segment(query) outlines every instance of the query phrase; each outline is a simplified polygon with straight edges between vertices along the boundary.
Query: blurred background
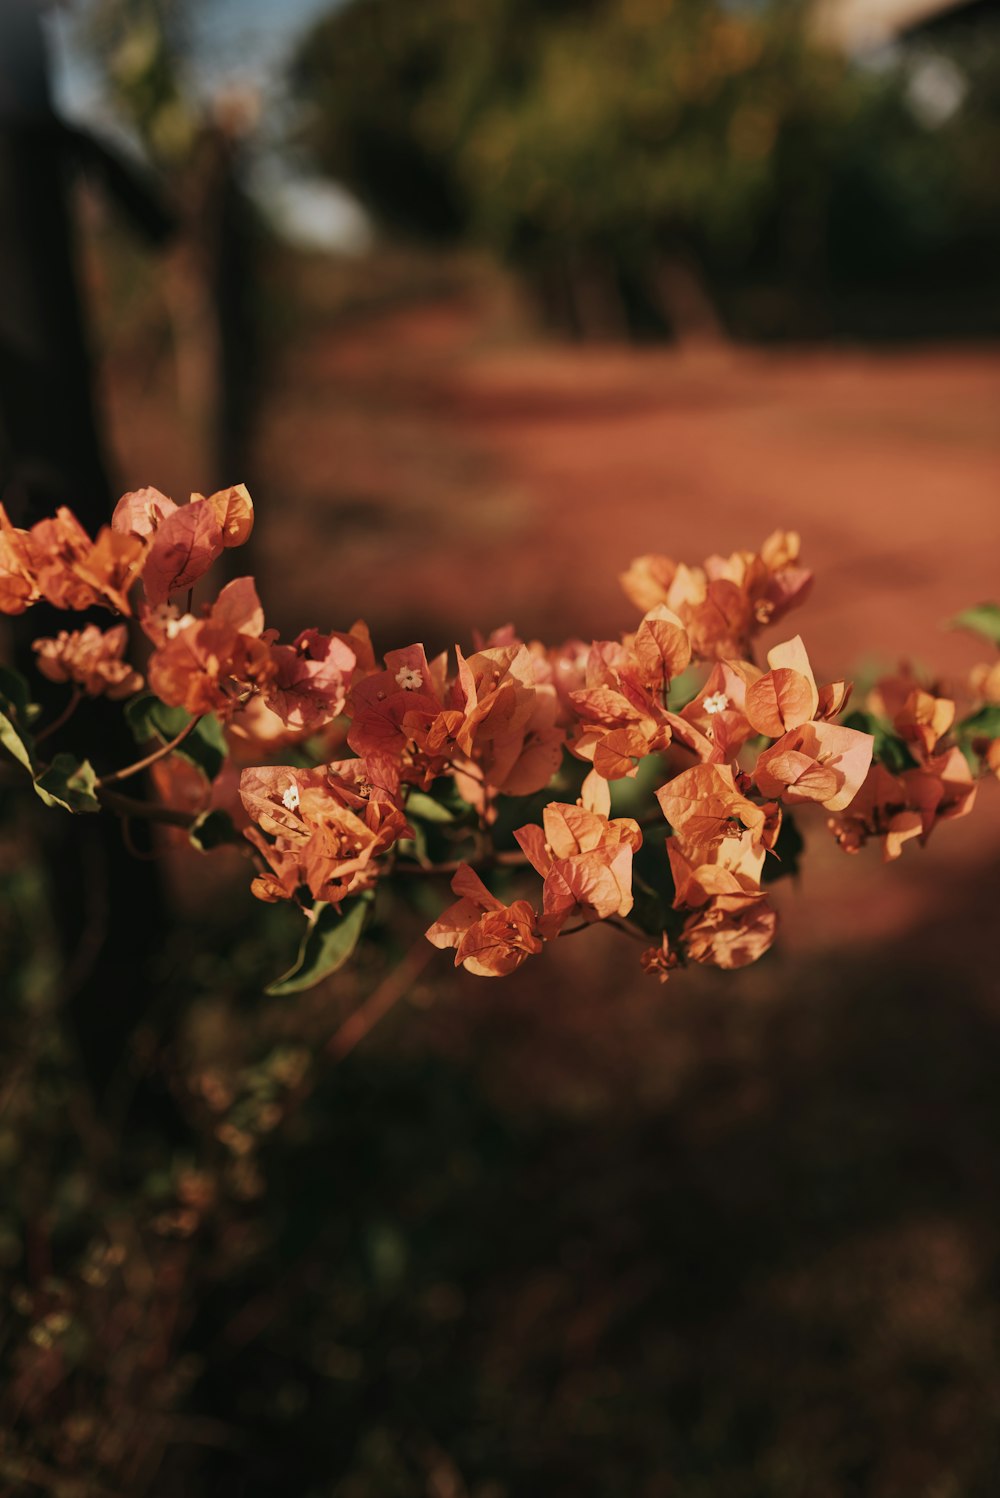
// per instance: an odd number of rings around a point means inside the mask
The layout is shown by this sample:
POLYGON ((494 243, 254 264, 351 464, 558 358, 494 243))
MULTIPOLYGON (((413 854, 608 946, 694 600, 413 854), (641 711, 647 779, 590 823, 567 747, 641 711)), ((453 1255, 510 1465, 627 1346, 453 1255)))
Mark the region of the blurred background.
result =
MULTIPOLYGON (((743 974, 683 973, 660 990, 600 931, 494 985, 410 960, 421 925, 390 918, 355 969, 296 999, 262 997, 298 938, 292 915, 253 904, 242 865, 173 848, 165 865, 123 856, 118 829, 45 843, 0 788, 0 1237, 1 1495, 299 1498, 994 1498, 1000 1471, 1000 988, 996 976, 998 788, 988 784, 974 814, 885 870, 875 848, 849 861, 814 820, 800 877, 779 886, 779 948, 743 974), (353 1050, 337 1027, 372 995, 392 1012, 353 1050)), ((176 496, 246 481, 258 508, 249 557, 269 618, 282 631, 370 622, 378 650, 420 639, 439 649, 512 620, 525 638, 610 637, 634 623, 616 576, 643 551, 696 561, 794 527, 818 579, 800 628, 821 679, 873 676, 905 659, 960 678, 984 652, 941 624, 965 605, 1000 596, 1000 5, 992 0, 263 0, 3 0, 0 4, 0 492, 18 524, 68 501, 95 528, 120 492, 150 484, 176 496)))

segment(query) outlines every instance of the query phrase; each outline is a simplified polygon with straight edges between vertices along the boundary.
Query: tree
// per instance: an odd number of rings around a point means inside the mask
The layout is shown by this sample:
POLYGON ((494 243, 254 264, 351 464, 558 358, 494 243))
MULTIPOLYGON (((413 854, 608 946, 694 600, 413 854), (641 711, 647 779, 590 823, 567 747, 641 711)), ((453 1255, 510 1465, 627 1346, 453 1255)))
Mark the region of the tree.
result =
POLYGON ((677 330, 709 319, 704 284, 749 250, 775 204, 801 187, 802 166, 844 106, 845 63, 808 45, 796 9, 738 10, 714 0, 490 0, 485 6, 440 0, 415 8, 400 0, 355 0, 320 24, 300 50, 295 75, 310 110, 305 134, 325 169, 347 182, 381 221, 396 230, 483 244, 543 289, 550 309, 585 333, 607 322, 639 326, 661 319, 677 330))

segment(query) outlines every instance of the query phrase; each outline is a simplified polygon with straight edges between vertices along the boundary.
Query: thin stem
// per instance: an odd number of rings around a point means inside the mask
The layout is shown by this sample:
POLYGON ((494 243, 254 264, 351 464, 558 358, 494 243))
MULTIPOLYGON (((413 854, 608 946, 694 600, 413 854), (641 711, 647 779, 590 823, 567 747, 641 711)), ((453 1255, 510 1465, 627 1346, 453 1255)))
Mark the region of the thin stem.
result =
POLYGON ((382 981, 363 1004, 349 1016, 327 1041, 324 1052, 336 1063, 346 1058, 406 994, 435 955, 435 948, 422 935, 403 959, 382 981))
POLYGON ((118 771, 109 774, 96 782, 99 790, 107 786, 132 777, 170 755, 194 732, 201 720, 201 715, 191 719, 176 737, 140 760, 118 771))
POLYGON ((98 799, 107 810, 127 819, 137 819, 187 829, 197 820, 199 813, 139 800, 105 788, 102 784, 98 784, 98 799))
POLYGON ((64 709, 50 724, 35 735, 35 744, 41 743, 61 728, 72 716, 83 697, 83 691, 79 685, 74 685, 71 695, 64 709))
POLYGON ((487 868, 498 866, 517 868, 529 868, 529 861, 525 855, 512 850, 504 852, 490 852, 484 856, 438 864, 409 864, 398 860, 392 873, 414 877, 435 877, 453 875, 462 867, 487 868))
POLYGON ((613 916, 606 918, 604 924, 611 926, 627 935, 633 939, 647 945, 650 939, 647 934, 642 932, 625 920, 613 916))

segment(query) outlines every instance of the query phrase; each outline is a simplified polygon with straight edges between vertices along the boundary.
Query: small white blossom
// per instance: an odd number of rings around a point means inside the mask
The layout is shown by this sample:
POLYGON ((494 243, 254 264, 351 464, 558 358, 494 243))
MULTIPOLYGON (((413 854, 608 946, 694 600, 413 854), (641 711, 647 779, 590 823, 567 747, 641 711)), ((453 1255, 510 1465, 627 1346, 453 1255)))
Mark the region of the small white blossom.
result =
POLYGON ((167 620, 164 627, 167 638, 171 640, 175 639, 187 626, 196 622, 193 614, 188 613, 178 617, 172 618, 167 620))
POLYGON ((299 787, 293 783, 284 792, 282 798, 282 804, 288 810, 293 812, 298 810, 300 803, 300 794, 299 787))
POLYGON ((705 711, 712 715, 725 711, 730 705, 728 697, 723 692, 718 692, 704 699, 703 706, 705 711))
POLYGON ((423 685, 423 678, 421 672, 403 666, 395 677, 396 683, 405 691, 419 690, 423 685))

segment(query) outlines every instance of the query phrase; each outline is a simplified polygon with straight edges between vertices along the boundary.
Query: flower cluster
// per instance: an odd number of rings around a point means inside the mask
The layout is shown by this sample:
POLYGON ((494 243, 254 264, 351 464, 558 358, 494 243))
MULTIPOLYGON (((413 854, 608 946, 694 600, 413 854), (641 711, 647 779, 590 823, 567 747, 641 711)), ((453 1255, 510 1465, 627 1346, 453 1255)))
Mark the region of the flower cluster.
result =
MULTIPOLYGON (((127 494, 94 542, 67 511, 20 531, 0 509, 0 613, 21 614, 40 598, 71 612, 100 606, 136 623, 147 641, 146 697, 134 698, 144 681, 126 658, 127 625, 69 631, 34 642, 39 670, 79 694, 133 699, 126 710, 141 740, 159 743, 146 757, 174 824, 189 818, 197 847, 240 837, 258 867, 251 889, 259 899, 299 904, 332 960, 303 958, 305 976, 319 978, 347 956, 382 885, 414 889, 416 880, 450 875, 455 897, 426 931, 428 940, 473 974, 504 976, 560 937, 603 922, 642 942, 642 969, 662 980, 689 961, 728 969, 754 962, 772 945, 777 921, 766 885, 796 865, 795 814, 814 803, 846 852, 878 837, 889 860, 913 837, 925 843, 935 823, 970 811, 981 771, 1000 773, 1000 665, 981 665, 952 693, 903 671, 878 682, 849 714, 850 683, 818 683, 801 636, 789 634, 757 658, 755 641, 807 597, 813 576, 799 564, 799 536, 778 530, 759 547, 690 566, 653 554, 635 560, 621 581, 641 617, 618 638, 548 647, 520 639, 511 625, 434 659, 417 643, 378 658, 364 623, 326 633, 310 627, 287 643, 268 627, 252 578, 238 578, 195 607, 193 592, 222 550, 246 542, 254 523, 250 495, 239 486, 179 506, 153 488, 127 494), (330 920, 342 922, 343 941, 329 940, 330 920), (202 827, 208 814, 217 820, 209 844, 202 827)), ((31 774, 42 798, 73 810, 115 809, 107 787, 139 766, 98 776, 58 756, 68 791, 38 759, 25 686, 0 701, 5 743, 31 774)), ((980 631, 1000 644, 1000 625, 981 609, 980 631)))

